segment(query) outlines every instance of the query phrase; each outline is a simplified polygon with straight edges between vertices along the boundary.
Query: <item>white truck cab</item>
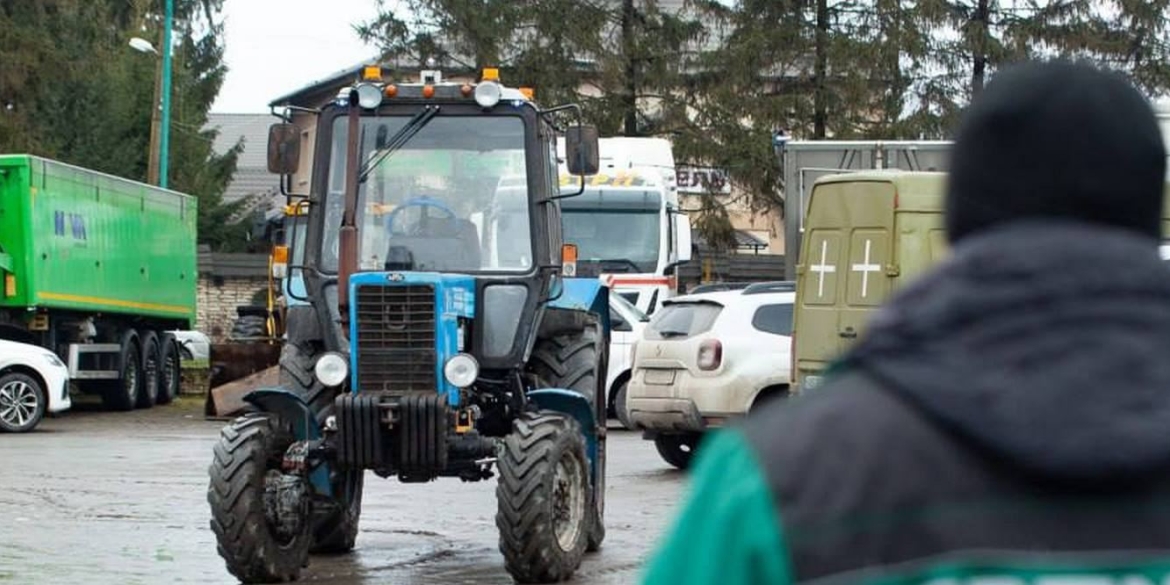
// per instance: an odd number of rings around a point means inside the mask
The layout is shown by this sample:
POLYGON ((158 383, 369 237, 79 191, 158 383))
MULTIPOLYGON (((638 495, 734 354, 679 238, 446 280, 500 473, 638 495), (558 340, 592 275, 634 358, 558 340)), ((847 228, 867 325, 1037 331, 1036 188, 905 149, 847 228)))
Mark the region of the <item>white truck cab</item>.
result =
MULTIPOLYGON (((585 190, 581 195, 561 200, 565 241, 578 245, 578 269, 580 275, 596 275, 613 290, 647 314, 652 314, 662 301, 677 295, 678 285, 675 267, 690 260, 692 243, 690 220, 679 208, 676 171, 670 144, 666 139, 617 137, 599 139, 599 174, 585 178, 585 190)), ((579 180, 571 180, 562 165, 562 190, 570 192, 579 189, 579 180)), ((563 157, 563 143, 558 143, 558 156, 563 157)))

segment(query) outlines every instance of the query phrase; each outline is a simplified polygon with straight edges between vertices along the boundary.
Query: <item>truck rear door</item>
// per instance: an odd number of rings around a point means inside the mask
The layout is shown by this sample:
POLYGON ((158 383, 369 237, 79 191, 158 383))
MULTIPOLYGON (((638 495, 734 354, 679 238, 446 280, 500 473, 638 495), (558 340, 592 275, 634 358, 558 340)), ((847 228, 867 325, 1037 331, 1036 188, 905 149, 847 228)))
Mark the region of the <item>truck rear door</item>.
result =
POLYGON ((814 387, 819 381, 818 375, 859 336, 870 313, 885 300, 891 288, 887 267, 892 257, 892 230, 894 219, 894 186, 889 182, 859 181, 821 183, 811 194, 805 241, 800 252, 798 293, 794 321, 794 370, 796 383, 814 387))
POLYGON ((842 352, 859 336, 875 310, 888 299, 891 289, 891 272, 893 260, 893 242, 896 186, 892 183, 868 181, 843 184, 842 195, 847 201, 849 235, 845 290, 838 323, 838 335, 842 342, 842 352))

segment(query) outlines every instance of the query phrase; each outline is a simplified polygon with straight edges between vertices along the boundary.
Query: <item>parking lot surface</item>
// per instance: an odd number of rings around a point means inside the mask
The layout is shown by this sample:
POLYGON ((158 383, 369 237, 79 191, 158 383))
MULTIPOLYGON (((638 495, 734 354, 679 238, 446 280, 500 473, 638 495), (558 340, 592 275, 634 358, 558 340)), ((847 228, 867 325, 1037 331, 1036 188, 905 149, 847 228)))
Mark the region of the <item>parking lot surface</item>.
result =
MULTIPOLYGON (((0 583, 235 583, 216 552, 206 500, 207 472, 212 446, 224 422, 204 420, 201 403, 186 399, 172 406, 125 413, 101 412, 83 402, 65 416, 45 420, 34 433, 0 437, 0 583)), ((314 556, 301 582, 348 584, 371 583, 512 583, 496 546, 494 479, 474 484, 448 478, 425 484, 404 484, 367 475, 360 531, 355 552, 339 557, 314 556)), ((631 432, 613 429, 611 420, 606 514, 607 536, 601 552, 588 555, 572 582, 585 584, 636 583, 643 562, 671 520, 683 488, 683 475, 659 459, 652 443, 631 432)))

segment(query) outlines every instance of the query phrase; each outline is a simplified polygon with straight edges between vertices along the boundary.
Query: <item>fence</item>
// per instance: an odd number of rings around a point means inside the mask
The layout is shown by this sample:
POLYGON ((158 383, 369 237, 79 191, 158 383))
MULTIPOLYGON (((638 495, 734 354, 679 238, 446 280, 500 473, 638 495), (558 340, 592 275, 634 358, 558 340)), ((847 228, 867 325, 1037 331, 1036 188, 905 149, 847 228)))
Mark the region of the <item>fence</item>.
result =
POLYGON ((774 254, 741 254, 706 251, 694 257, 691 261, 679 267, 678 274, 680 281, 680 288, 687 288, 697 284, 709 282, 750 282, 784 280, 785 270, 785 256, 774 254))

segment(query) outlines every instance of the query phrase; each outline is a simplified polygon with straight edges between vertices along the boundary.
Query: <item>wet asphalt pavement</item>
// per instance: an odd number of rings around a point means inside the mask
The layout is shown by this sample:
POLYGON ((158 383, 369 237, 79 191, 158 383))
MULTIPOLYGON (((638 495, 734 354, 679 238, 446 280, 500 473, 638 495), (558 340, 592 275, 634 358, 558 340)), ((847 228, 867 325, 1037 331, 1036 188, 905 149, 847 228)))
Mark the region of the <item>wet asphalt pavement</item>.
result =
MULTIPOLYGON (((127 413, 101 412, 82 404, 61 418, 46 418, 33 434, 0 436, 0 583, 236 583, 217 555, 206 502, 207 470, 213 444, 224 422, 204 420, 201 401, 186 399, 180 404, 127 413)), ((360 531, 354 553, 333 557, 313 556, 301 582, 345 584, 384 583, 512 583, 498 551, 494 519, 496 478, 472 484, 446 478, 427 484, 403 484, 367 475, 360 531)), ((585 584, 637 583, 642 564, 671 520, 684 487, 683 476, 659 458, 652 443, 631 432, 614 429, 612 420, 608 448, 607 535, 601 551, 588 555, 571 582, 585 584)))

